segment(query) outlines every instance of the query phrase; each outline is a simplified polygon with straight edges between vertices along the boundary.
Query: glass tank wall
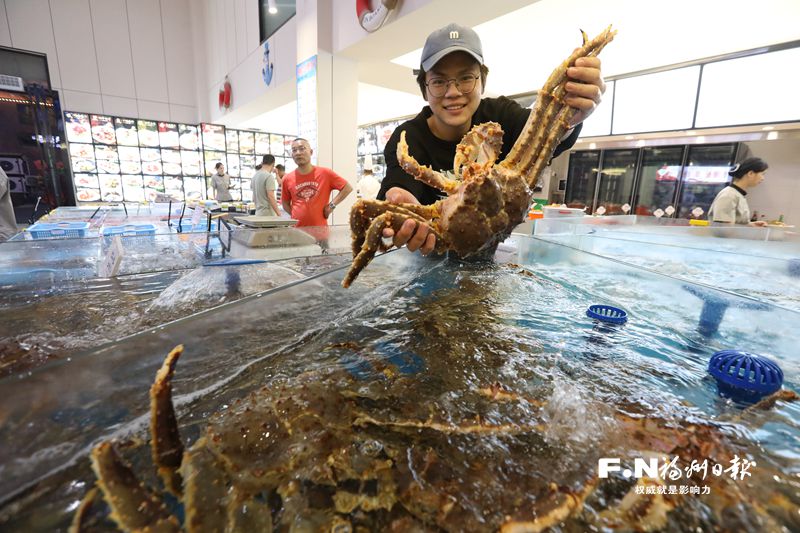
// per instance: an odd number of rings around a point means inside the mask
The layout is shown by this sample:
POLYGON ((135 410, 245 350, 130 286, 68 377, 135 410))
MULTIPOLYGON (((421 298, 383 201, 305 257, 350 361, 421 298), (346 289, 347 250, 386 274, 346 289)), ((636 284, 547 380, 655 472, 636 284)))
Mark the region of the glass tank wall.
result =
MULTIPOLYGON (((343 513, 345 518, 380 530, 396 518, 424 519, 404 495, 412 467, 434 498, 453 491, 464 504, 458 513, 439 516, 440 527, 496 530, 510 515, 534 519, 538 497, 518 508, 509 495, 539 494, 552 486, 582 490, 588 512, 566 514, 567 526, 582 530, 605 527, 621 497, 636 484, 619 476, 595 484, 598 457, 621 456, 623 461, 662 442, 657 455, 677 453, 686 434, 693 433, 727 457, 730 452, 758 463, 745 490, 729 492, 730 483, 711 479, 706 484, 736 501, 737 515, 716 507, 714 496, 682 499, 662 527, 679 529, 687 524, 707 529, 722 523, 744 532, 768 521, 791 530, 796 524, 797 495, 787 474, 800 466, 795 452, 800 434, 798 405, 781 403, 757 416, 741 410, 744 406, 721 399, 705 368, 712 353, 727 348, 768 355, 782 366, 787 388, 800 387, 800 362, 796 351, 800 313, 745 298, 534 238, 514 237, 499 248, 496 265, 421 258, 402 250, 382 255, 366 268, 350 290, 339 287, 346 267, 243 299, 80 354, 22 376, 1 381, 5 393, 0 430, 0 522, 6 531, 65 528, 94 477, 86 460, 90 447, 105 438, 147 437, 148 388, 166 353, 179 343, 186 347, 177 367, 173 391, 183 438, 195 443, 214 412, 223 413, 211 422, 240 431, 242 416, 266 402, 303 400, 308 413, 318 413, 317 393, 338 409, 322 411, 292 437, 263 441, 279 447, 307 436, 325 459, 329 443, 345 439, 343 461, 357 450, 376 450, 393 482, 384 486, 395 516, 375 512, 343 513), (614 328, 587 318, 586 307, 600 302, 626 309, 629 322, 614 328), (441 486, 430 468, 450 473, 465 482, 441 486), (313 438, 314 419, 334 433, 332 440, 313 438), (715 325, 703 313, 711 301, 717 308, 715 325), (234 401, 253 392, 243 405, 234 401)), ((123 449, 137 471, 151 482, 148 447, 134 444, 123 449)), ((304 474, 317 466, 314 453, 298 455, 293 474, 308 483, 304 491, 318 485, 304 474)), ((86 515, 91 527, 108 528, 103 504, 95 503, 86 515)), ((303 521, 306 514, 289 512, 283 499, 268 499, 269 505, 283 508, 280 515, 303 521)), ((367 485, 340 487, 360 497, 375 491, 367 485)), ((331 502, 320 498, 314 516, 329 516, 331 502)), ((703 454, 692 447, 684 453, 702 462, 703 454)), ((281 476, 267 461, 264 472, 281 476)))

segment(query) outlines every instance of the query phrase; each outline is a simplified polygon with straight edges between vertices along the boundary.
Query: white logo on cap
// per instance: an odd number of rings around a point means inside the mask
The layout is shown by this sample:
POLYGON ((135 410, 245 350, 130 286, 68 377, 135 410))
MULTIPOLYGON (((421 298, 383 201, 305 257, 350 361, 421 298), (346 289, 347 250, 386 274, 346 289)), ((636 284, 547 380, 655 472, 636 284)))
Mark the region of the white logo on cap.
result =
POLYGON ((449 35, 450 38, 453 39, 458 39, 459 37, 459 32, 457 31, 451 31, 449 35))

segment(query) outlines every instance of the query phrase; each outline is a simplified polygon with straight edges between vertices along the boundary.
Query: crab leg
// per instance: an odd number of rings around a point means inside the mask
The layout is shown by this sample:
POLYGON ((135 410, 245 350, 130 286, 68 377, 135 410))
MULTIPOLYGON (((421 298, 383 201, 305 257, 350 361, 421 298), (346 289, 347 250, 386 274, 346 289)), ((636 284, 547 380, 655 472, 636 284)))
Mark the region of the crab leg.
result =
POLYGON ((130 467, 121 458, 111 443, 106 441, 96 446, 91 453, 92 467, 98 479, 97 483, 103 493, 105 499, 111 509, 111 517, 123 531, 176 532, 180 529, 177 519, 168 512, 164 503, 140 482, 130 467))
POLYGON ((151 449, 153 460, 158 468, 158 472, 168 490, 177 496, 181 495, 181 477, 179 470, 183 457, 183 444, 180 438, 177 421, 172 401, 172 393, 171 382, 178 359, 183 352, 183 345, 179 345, 168 354, 157 374, 154 382, 150 390, 150 401, 151 419, 150 423, 151 439, 151 449))
POLYGON ((550 487, 550 492, 536 505, 535 520, 520 520, 510 517, 500 528, 500 533, 538 533, 556 525, 582 510, 584 501, 594 491, 596 484, 596 479, 586 485, 580 493, 558 487, 554 483, 550 487))
MULTIPOLYGON (((371 262, 382 243, 382 230, 389 227, 398 232, 404 222, 409 219, 424 223, 430 222, 412 212, 402 212, 403 208, 399 206, 392 206, 392 204, 383 204, 387 211, 373 219, 363 238, 363 244, 359 252, 354 258, 350 268, 342 283, 343 288, 348 288, 364 268, 371 262), (392 207, 399 208, 393 210, 392 207)), ((436 237, 438 247, 443 241, 442 236, 432 227, 431 231, 436 237)), ((355 227, 352 221, 351 225, 355 234, 355 227)), ((354 236, 354 251, 357 237, 354 236)), ((354 209, 353 216, 357 213, 354 209)))
POLYGON ((383 201, 362 199, 356 201, 350 212, 350 221, 352 236, 352 245, 353 257, 357 256, 361 250, 370 221, 384 212, 392 212, 427 223, 440 217, 439 209, 441 202, 426 206, 415 204, 391 204, 383 201))
POLYGON ((459 188, 460 182, 448 178, 439 172, 435 171, 430 167, 420 165, 413 156, 408 153, 408 146, 405 140, 405 131, 402 131, 400 139, 397 149, 397 155, 400 166, 410 175, 419 181, 431 186, 448 194, 453 194, 459 188))
POLYGON ((84 496, 81 501, 78 508, 75 512, 73 519, 67 533, 80 533, 86 530, 85 525, 86 517, 99 494, 99 489, 95 486, 88 491, 84 496))
MULTIPOLYGON (((548 121, 544 118, 553 100, 560 101, 563 97, 563 87, 567 80, 566 71, 580 57, 593 56, 598 54, 606 44, 612 40, 616 32, 612 32, 610 26, 598 36, 587 42, 584 34, 584 45, 576 50, 558 67, 554 70, 542 88, 537 94, 537 100, 522 133, 501 165, 508 168, 516 168, 528 152, 538 156, 528 156, 528 160, 541 158, 537 154, 546 153, 541 145, 537 143, 538 133, 546 127, 548 121), (553 93, 557 89, 561 90, 557 93, 553 93)), ((551 116, 555 115, 550 110, 551 116)))

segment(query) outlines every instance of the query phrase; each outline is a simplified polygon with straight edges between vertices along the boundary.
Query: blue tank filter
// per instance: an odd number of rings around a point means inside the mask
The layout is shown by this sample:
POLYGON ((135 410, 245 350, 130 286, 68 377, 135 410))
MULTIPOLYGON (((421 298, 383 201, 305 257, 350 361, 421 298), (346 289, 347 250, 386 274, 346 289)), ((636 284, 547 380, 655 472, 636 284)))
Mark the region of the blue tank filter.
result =
POLYGON ((607 305, 597 304, 591 306, 586 310, 586 315, 591 318, 605 323, 621 325, 627 322, 627 313, 623 309, 607 305))
POLYGON ((800 258, 793 258, 788 260, 788 272, 790 276, 795 277, 800 277, 800 258))
POLYGON ((747 301, 739 297, 730 297, 723 293, 715 290, 693 285, 684 285, 683 289, 703 301, 703 305, 698 322, 698 331, 705 336, 711 336, 717 332, 727 310, 731 306, 744 309, 765 311, 770 310, 770 306, 764 303, 747 301))
POLYGON ((765 357, 736 350, 723 350, 715 353, 711 358, 708 365, 708 372, 716 379, 720 394, 742 401, 755 401, 778 391, 783 383, 783 372, 776 363, 765 357))

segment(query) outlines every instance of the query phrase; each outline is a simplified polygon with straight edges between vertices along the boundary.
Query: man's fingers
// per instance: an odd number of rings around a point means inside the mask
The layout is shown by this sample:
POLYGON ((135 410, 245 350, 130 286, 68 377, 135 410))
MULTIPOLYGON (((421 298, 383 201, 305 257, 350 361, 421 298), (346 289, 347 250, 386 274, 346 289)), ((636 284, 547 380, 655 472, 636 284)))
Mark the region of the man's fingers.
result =
POLYGON ((416 228, 416 221, 410 219, 405 221, 398 232, 394 236, 394 245, 399 248, 408 243, 413 235, 416 228))
POLYGON ((567 82, 566 87, 567 93, 566 97, 576 97, 588 99, 593 101, 596 103, 600 102, 603 93, 601 89, 598 85, 570 82, 567 82))
POLYGON ((421 223, 416 228, 416 230, 411 238, 407 241, 407 247, 409 251, 414 252, 418 250, 424 244, 429 232, 429 228, 427 224, 421 223))
POLYGON ((430 232, 427 237, 424 244, 420 249, 422 255, 425 256, 431 253, 435 247, 436 241, 436 237, 434 233, 430 232))
MULTIPOLYGON (((603 92, 605 89, 605 84, 603 80, 601 71, 599 68, 591 67, 571 67, 567 70, 567 74, 571 81, 576 82, 582 82, 586 84, 594 85, 600 87, 603 92)), ((569 83, 567 89, 569 92, 569 83)))

